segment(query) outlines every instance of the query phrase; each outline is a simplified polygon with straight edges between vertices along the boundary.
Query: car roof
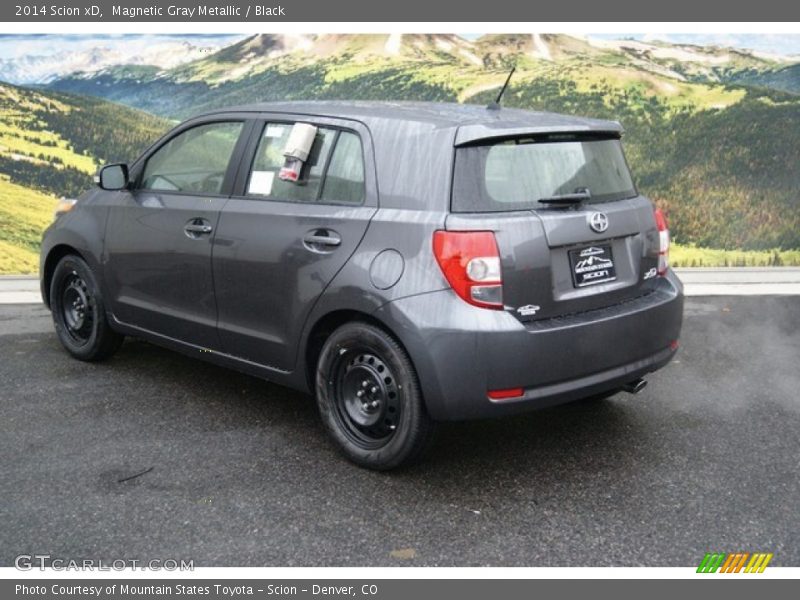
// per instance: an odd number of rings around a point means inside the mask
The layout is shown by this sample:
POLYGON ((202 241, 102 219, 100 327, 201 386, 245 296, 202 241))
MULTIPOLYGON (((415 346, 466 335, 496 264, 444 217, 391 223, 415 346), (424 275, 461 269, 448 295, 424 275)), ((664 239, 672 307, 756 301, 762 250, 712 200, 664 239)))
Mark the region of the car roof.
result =
POLYGON ((209 115, 222 112, 274 112, 357 120, 367 124, 371 121, 400 121, 424 123, 443 128, 450 127, 459 129, 456 141, 457 145, 484 138, 526 133, 576 131, 597 131, 621 133, 623 129, 618 122, 565 115, 555 113, 506 108, 491 110, 483 106, 471 104, 424 102, 372 101, 354 101, 333 100, 329 101, 299 101, 271 102, 223 108, 204 114, 209 115))

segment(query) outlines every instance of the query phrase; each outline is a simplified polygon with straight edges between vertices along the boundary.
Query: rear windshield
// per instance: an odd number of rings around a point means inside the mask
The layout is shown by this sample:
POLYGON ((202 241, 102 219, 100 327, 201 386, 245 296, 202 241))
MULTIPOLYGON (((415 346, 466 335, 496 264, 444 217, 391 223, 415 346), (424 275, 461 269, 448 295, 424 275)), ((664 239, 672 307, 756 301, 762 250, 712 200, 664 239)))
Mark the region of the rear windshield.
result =
POLYGON ((627 166, 619 139, 578 138, 574 136, 551 136, 546 138, 518 138, 499 141, 489 144, 460 147, 456 151, 452 206, 453 212, 497 212, 541 208, 540 199, 576 193, 588 188, 592 203, 613 201, 636 196, 636 191, 627 166))

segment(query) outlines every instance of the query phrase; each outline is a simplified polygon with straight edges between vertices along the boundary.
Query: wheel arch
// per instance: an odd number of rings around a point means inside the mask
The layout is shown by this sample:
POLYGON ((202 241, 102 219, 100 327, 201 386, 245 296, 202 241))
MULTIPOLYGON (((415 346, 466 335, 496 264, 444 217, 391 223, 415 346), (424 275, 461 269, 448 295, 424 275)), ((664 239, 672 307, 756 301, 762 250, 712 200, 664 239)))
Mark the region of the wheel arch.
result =
POLYGON ((50 288, 55 268, 59 261, 65 256, 73 254, 86 261, 85 256, 77 249, 70 244, 62 243, 54 246, 48 253, 44 262, 42 277, 42 296, 45 305, 50 309, 50 288))
POLYGON ((378 328, 391 337, 399 344, 408 357, 416 371, 413 358, 400 337, 385 323, 373 315, 358 310, 348 309, 339 309, 327 313, 319 318, 311 328, 306 339, 303 355, 304 361, 303 367, 305 380, 309 390, 313 395, 315 388, 315 373, 319 356, 326 340, 337 328, 346 323, 356 321, 365 322, 378 328))

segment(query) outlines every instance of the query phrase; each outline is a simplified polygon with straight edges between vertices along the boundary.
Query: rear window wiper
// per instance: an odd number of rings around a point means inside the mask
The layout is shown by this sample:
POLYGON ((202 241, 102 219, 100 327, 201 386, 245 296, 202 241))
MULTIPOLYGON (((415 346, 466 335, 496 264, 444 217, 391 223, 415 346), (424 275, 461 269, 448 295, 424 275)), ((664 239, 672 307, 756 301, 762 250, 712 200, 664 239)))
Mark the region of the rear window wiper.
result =
POLYGON ((576 188, 575 193, 567 194, 555 195, 538 199, 538 202, 546 204, 577 204, 591 199, 591 193, 589 188, 584 187, 582 188, 576 188))

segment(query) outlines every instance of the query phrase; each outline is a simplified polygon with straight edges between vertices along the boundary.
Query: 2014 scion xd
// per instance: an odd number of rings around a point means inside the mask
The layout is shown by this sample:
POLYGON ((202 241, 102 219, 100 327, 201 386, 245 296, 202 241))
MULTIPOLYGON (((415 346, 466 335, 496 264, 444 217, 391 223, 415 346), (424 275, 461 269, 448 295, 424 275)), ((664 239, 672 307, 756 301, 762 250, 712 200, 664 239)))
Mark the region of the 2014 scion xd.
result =
POLYGON ((643 386, 643 377, 665 365, 676 352, 682 317, 682 286, 668 266, 669 235, 663 214, 637 192, 623 156, 619 123, 508 109, 491 110, 467 105, 346 102, 286 102, 220 110, 191 119, 167 134, 131 165, 109 164, 99 172, 97 188, 85 194, 45 232, 41 257, 41 288, 62 345, 77 359, 95 361, 110 357, 127 334, 316 395, 322 419, 332 439, 356 464, 387 470, 416 459, 429 443, 436 421, 502 415, 643 386))

